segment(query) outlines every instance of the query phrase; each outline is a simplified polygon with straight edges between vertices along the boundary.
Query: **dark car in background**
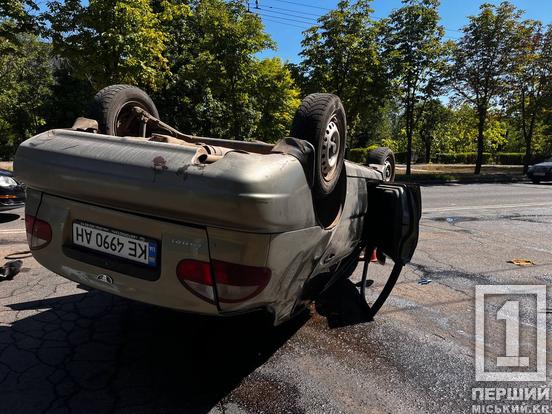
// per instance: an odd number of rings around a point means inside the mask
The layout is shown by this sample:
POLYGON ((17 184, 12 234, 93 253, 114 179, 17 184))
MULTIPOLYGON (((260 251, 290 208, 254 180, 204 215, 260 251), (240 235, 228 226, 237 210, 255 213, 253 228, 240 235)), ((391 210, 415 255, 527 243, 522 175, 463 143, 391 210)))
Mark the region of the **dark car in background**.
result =
POLYGON ((25 200, 25 189, 24 185, 18 182, 13 177, 13 173, 7 170, 0 169, 0 211, 6 211, 24 206, 25 200))
POLYGON ((534 183, 537 184, 543 181, 552 181, 552 157, 544 162, 530 166, 527 173, 528 178, 534 183))

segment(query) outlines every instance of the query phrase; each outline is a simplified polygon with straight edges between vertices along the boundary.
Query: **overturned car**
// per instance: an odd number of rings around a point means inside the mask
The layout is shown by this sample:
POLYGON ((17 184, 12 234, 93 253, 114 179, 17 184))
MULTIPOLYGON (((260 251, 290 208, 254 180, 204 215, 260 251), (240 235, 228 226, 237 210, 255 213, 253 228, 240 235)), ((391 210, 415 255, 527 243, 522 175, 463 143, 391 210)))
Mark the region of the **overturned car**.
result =
MULTIPOLYGON (((231 315, 263 309, 272 313, 275 325, 285 321, 337 281, 351 276, 363 251, 388 255, 396 264, 379 299, 366 309, 374 315, 390 292, 404 264, 409 261, 417 245, 421 206, 419 187, 392 183, 395 159, 388 149, 374 150, 373 164, 362 166, 344 160, 347 127, 345 111, 337 95, 313 94, 304 99, 294 118, 290 135, 274 145, 185 135, 160 120, 153 101, 140 89, 126 85, 113 85, 98 92, 89 118, 79 118, 72 128, 47 131, 24 142, 17 151, 14 166, 16 176, 27 184, 26 223, 29 245, 37 261, 50 270, 76 282, 131 299, 188 312, 207 315, 231 315)), ((366 265, 361 290, 364 295, 366 265)))

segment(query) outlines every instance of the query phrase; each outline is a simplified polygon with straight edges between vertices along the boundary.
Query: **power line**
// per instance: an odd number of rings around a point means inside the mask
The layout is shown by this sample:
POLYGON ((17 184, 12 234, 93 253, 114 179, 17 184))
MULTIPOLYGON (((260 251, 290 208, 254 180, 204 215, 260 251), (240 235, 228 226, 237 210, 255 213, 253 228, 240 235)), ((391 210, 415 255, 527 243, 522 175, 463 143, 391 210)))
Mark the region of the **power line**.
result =
POLYGON ((273 16, 270 15, 268 16, 261 14, 261 13, 252 11, 251 13, 258 15, 259 17, 266 18, 278 19, 283 21, 297 23, 304 24, 305 26, 309 26, 310 24, 309 22, 292 19, 287 18, 283 17, 273 16))
POLYGON ((303 3, 286 0, 269 0, 272 1, 278 1, 284 3, 295 5, 300 7, 304 7, 322 10, 329 11, 330 11, 333 9, 316 6, 311 5, 303 3))
MULTIPOLYGON (((255 9, 262 11, 266 13, 271 13, 275 15, 281 14, 282 15, 309 21, 309 23, 313 22, 313 24, 318 23, 318 19, 314 19, 303 17, 301 16, 307 14, 316 17, 322 17, 315 14, 310 13, 306 13, 300 10, 295 9, 283 8, 274 6, 266 5, 263 6, 260 1, 261 0, 256 0, 254 5, 255 9), (275 10, 270 10, 266 10, 266 8, 275 9, 275 10), (285 12, 290 12, 294 14, 292 14, 285 12), (277 10, 282 10, 281 11, 275 11, 277 10)), ((324 10, 331 11, 332 9, 308 5, 301 3, 285 0, 268 0, 271 1, 279 1, 299 6, 300 7, 309 7, 324 10)), ((444 32, 462 33, 462 31, 457 29, 450 29, 444 28, 444 32)), ((379 17, 372 15, 371 19, 378 21, 384 19, 383 17, 379 17)), ((445 36, 446 39, 456 40, 456 38, 447 37, 445 36)), ((250 5, 248 1, 248 6, 250 5)))
POLYGON ((280 21, 271 19, 257 14, 257 16, 261 17, 263 22, 266 21, 274 23, 297 28, 304 30, 306 30, 309 28, 302 26, 296 25, 291 23, 280 21))
POLYGON ((320 17, 320 14, 311 13, 307 13, 296 9, 292 9, 279 7, 267 5, 259 5, 258 9, 264 9, 268 8, 269 9, 279 10, 288 12, 292 12, 296 14, 305 15, 311 16, 317 19, 320 17))
POLYGON ((260 13, 267 13, 269 17, 273 17, 271 16, 275 14, 274 18, 275 17, 277 17, 284 16, 280 18, 290 18, 286 16, 289 16, 295 19, 299 19, 304 20, 304 23, 312 24, 316 24, 317 20, 312 19, 308 18, 304 18, 302 17, 284 13, 278 12, 274 12, 269 10, 259 9, 255 9, 255 12, 260 13))

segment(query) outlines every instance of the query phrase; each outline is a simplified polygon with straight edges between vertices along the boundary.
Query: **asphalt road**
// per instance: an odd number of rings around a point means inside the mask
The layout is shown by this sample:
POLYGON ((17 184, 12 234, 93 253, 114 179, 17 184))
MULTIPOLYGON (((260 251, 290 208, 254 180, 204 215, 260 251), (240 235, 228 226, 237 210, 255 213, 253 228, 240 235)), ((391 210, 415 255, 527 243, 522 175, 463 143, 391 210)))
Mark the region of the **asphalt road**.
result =
MULTIPOLYGON (((229 321, 199 319, 118 298, 79 286, 41 268, 32 258, 24 258, 22 271, 11 280, 0 281, 0 413, 77 412, 160 413, 266 413, 339 412, 354 413, 471 412, 472 388, 486 385, 475 381, 474 355, 475 285, 520 284, 549 284, 552 280, 552 185, 517 184, 432 185, 423 188, 424 209, 419 246, 411 264, 406 268, 390 298, 373 321, 335 328, 336 317, 328 319, 314 310, 275 330, 265 327, 256 316, 229 321), (531 259, 533 266, 521 267, 507 262, 515 258, 531 259), (430 284, 420 284, 421 278, 431 279, 430 284)), ((26 251, 23 212, 18 210, 0 215, 0 255, 26 251)), ((351 283, 342 285, 342 311, 336 323, 346 324, 356 321, 354 290, 351 283)), ((503 354, 505 333, 500 324, 491 324, 486 332, 490 355, 503 354)), ((379 288, 391 266, 371 265, 373 289, 379 288)), ((522 328, 532 328, 537 310, 523 304, 522 328)), ((521 350, 534 343, 531 332, 522 335, 521 350)), ((486 309, 498 310, 499 302, 486 305, 486 309)), ((353 280, 359 280, 361 268, 357 268, 353 280)))

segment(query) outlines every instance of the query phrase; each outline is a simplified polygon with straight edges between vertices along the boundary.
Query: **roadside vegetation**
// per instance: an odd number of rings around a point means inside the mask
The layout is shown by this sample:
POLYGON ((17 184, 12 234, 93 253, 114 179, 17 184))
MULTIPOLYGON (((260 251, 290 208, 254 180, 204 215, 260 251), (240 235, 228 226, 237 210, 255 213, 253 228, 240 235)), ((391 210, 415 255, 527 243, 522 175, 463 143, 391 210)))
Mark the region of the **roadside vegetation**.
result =
POLYGON ((384 145, 393 149, 409 174, 412 161, 475 164, 476 175, 485 163, 528 165, 552 153, 552 29, 539 21, 525 19, 522 11, 507 2, 498 5, 484 4, 453 39, 440 23, 439 0, 407 0, 386 19, 375 19, 370 0, 342 1, 304 33, 300 63, 292 64, 276 58, 259 58, 259 52, 276 47, 250 3, 236 0, 72 0, 41 2, 41 8, 32 0, 7 0, 0 3, 0 159, 11 159, 19 143, 35 133, 54 127, 70 127, 75 118, 84 114, 94 92, 110 84, 127 83, 141 87, 153 96, 163 120, 188 133, 236 139, 274 141, 288 134, 291 120, 302 96, 314 92, 331 92, 340 96, 348 113, 350 158, 363 163, 369 148, 384 145))

